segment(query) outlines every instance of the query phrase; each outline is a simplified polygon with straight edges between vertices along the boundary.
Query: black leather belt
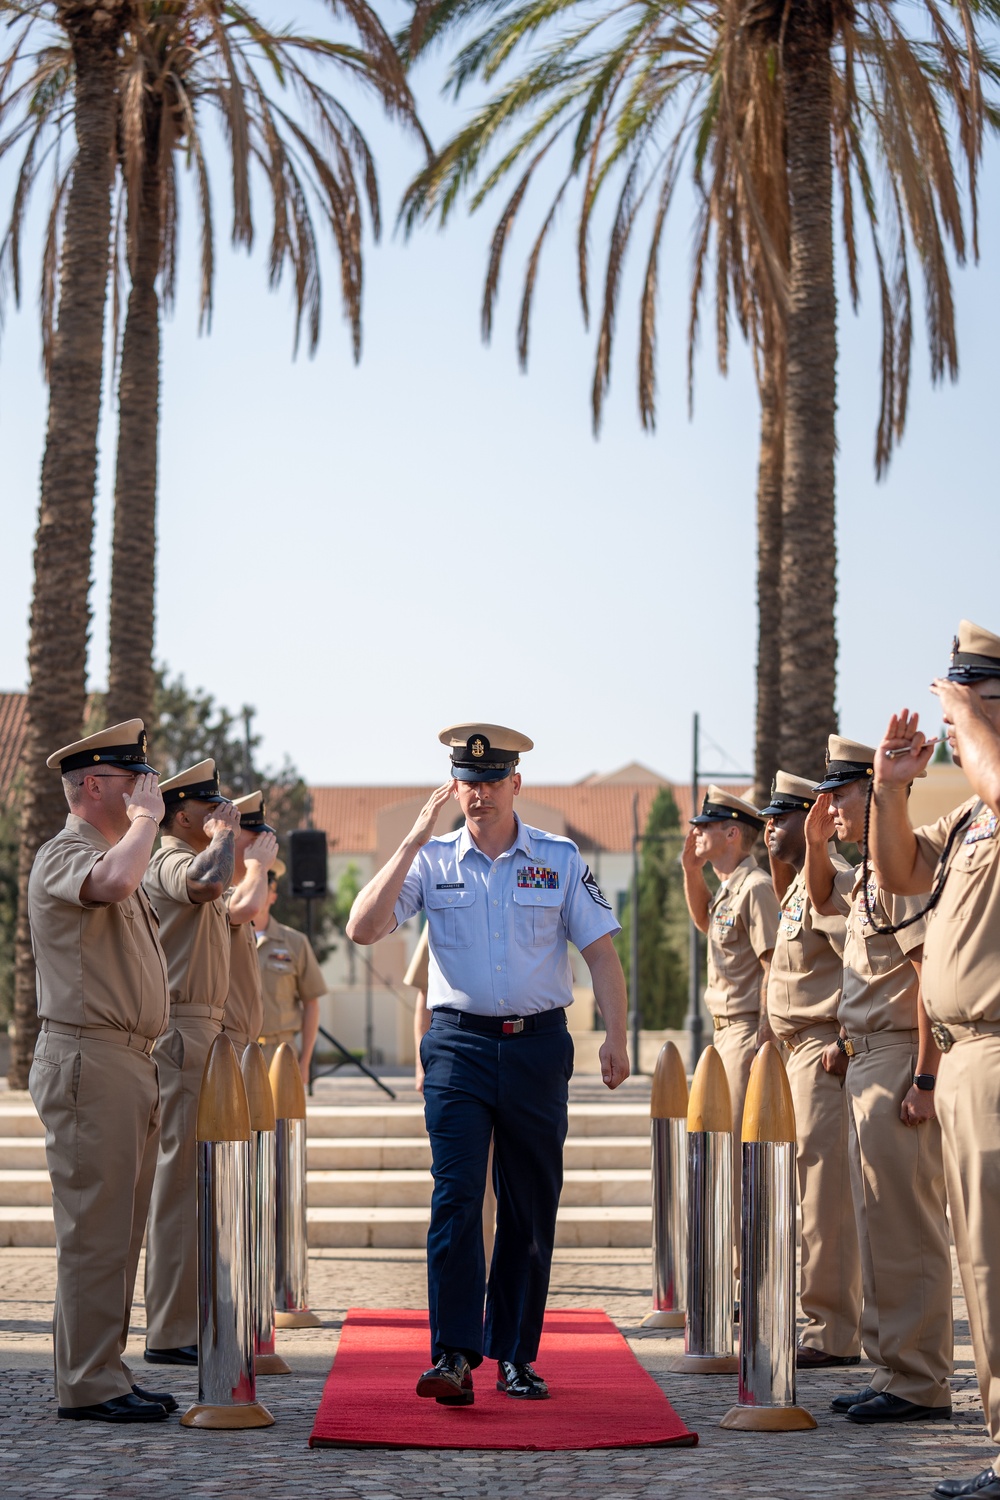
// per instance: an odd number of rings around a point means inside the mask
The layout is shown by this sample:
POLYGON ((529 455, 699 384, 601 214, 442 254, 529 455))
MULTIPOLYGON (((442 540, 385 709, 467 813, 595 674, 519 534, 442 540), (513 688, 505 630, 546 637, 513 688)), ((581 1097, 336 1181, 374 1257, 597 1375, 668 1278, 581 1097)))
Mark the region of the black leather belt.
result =
POLYGON ((566 1026, 565 1011, 563 1007, 524 1017, 512 1016, 508 1018, 483 1016, 447 1006, 439 1005, 431 1008, 432 1024, 435 1017, 440 1016, 447 1018, 446 1024, 454 1025, 485 1035, 507 1036, 547 1031, 566 1026))

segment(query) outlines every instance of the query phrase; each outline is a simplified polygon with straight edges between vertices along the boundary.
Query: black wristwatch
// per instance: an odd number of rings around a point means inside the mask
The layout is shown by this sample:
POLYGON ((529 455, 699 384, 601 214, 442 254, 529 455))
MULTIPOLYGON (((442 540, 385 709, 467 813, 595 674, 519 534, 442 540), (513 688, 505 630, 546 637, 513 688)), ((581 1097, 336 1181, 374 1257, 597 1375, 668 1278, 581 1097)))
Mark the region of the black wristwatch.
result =
POLYGON ((936 1084, 936 1075, 925 1073, 919 1073, 914 1076, 913 1082, 917 1089, 923 1091, 933 1091, 936 1084))
POLYGON ((855 1051, 852 1041, 844 1036, 838 1036, 835 1040, 837 1048, 841 1053, 849 1058, 853 1058, 855 1051))

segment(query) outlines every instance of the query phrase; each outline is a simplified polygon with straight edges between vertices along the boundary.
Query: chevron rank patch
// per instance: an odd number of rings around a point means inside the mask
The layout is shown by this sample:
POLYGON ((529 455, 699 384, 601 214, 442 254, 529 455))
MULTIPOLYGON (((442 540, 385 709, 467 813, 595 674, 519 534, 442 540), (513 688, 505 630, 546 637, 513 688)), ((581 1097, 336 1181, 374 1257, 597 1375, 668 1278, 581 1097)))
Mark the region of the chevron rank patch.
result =
POLYGON ((612 910, 611 904, 607 899, 592 873, 588 864, 583 871, 582 882, 595 903, 610 911, 612 910))

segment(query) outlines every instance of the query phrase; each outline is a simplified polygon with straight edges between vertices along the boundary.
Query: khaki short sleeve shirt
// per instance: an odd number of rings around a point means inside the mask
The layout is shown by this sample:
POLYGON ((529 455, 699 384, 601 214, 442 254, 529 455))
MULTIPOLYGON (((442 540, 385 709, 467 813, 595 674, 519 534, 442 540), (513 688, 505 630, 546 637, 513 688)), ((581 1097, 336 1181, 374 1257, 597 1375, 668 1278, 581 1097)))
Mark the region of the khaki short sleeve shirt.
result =
POLYGON ((719 888, 709 905, 709 928, 707 936, 707 985, 705 995, 706 1007, 715 1018, 758 1015, 760 1006, 761 956, 774 947, 779 918, 779 907, 770 878, 749 855, 719 888))
POLYGON ((301 1030, 303 1008, 306 1002, 317 999, 327 991, 327 986, 308 939, 301 933, 278 922, 272 916, 266 929, 257 936, 257 957, 263 994, 263 1034, 268 1037, 283 1033, 293 1033, 301 1030))
POLYGON ((228 908, 235 889, 231 888, 225 894, 230 947, 229 987, 226 1001, 224 1028, 256 1041, 263 1032, 264 1011, 260 972, 257 958, 255 929, 252 922, 236 925, 228 921, 228 908))
POLYGON ((834 887, 848 909, 842 992, 838 1018, 850 1038, 889 1030, 913 1030, 917 1029, 920 985, 911 957, 924 943, 926 925, 922 919, 894 935, 878 934, 871 920, 872 913, 879 924, 895 923, 922 910, 923 900, 892 895, 879 887, 875 873, 870 870, 867 891, 863 890, 861 865, 837 876, 834 887))
POLYGON ((166 962, 157 935, 156 917, 141 889, 122 902, 99 905, 84 902, 80 892, 89 874, 112 845, 84 819, 70 813, 64 829, 38 850, 30 876, 28 900, 32 947, 35 956, 38 1012, 43 1019, 67 1025, 113 1027, 153 1041, 166 1029, 169 1012, 166 962))
POLYGON ((159 917, 161 942, 167 958, 171 1004, 189 1003, 221 1009, 225 1004, 229 986, 230 946, 226 909, 222 898, 203 903, 192 903, 187 891, 187 873, 196 853, 185 841, 171 835, 163 835, 160 848, 153 854, 143 885, 159 917))
POLYGON ((916 829, 917 844, 927 864, 938 865, 954 827, 967 817, 949 853, 947 876, 941 898, 928 918, 923 967, 924 997, 931 1018, 945 1023, 1000 1022, 1000 829, 997 817, 979 798, 973 798, 935 824, 916 829))
MULTIPOLYGON (((809 903, 803 870, 789 886, 781 903, 779 924, 772 957, 767 1000, 768 1017, 775 1034, 784 1041, 790 1039, 805 1028, 826 1022, 835 1022, 840 999, 846 926, 846 915, 822 916, 809 903)), ((834 855, 835 866, 843 872, 850 868, 839 855, 834 855)))

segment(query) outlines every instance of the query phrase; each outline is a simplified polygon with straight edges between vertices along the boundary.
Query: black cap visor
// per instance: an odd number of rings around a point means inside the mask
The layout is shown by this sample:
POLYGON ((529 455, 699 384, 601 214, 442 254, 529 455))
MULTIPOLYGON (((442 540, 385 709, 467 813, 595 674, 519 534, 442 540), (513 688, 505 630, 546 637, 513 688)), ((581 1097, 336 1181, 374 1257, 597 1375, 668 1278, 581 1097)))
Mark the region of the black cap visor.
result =
POLYGON ((794 812, 808 812, 815 802, 801 798, 783 797, 779 795, 772 798, 771 803, 761 810, 762 817, 775 817, 794 812))
POLYGON ((817 792, 830 792, 856 781, 873 778, 874 770, 872 764, 843 761, 832 761, 828 764, 825 778, 817 787, 817 792))
POLYGON ((726 822, 739 821, 759 831, 764 827, 764 818, 756 818, 740 810, 715 804, 707 804, 703 806, 702 812, 689 820, 691 826, 701 826, 719 822, 726 822))
POLYGON ((497 782, 508 778, 515 768, 514 764, 472 765, 457 765, 452 763, 452 776, 459 781, 469 783, 497 782))

